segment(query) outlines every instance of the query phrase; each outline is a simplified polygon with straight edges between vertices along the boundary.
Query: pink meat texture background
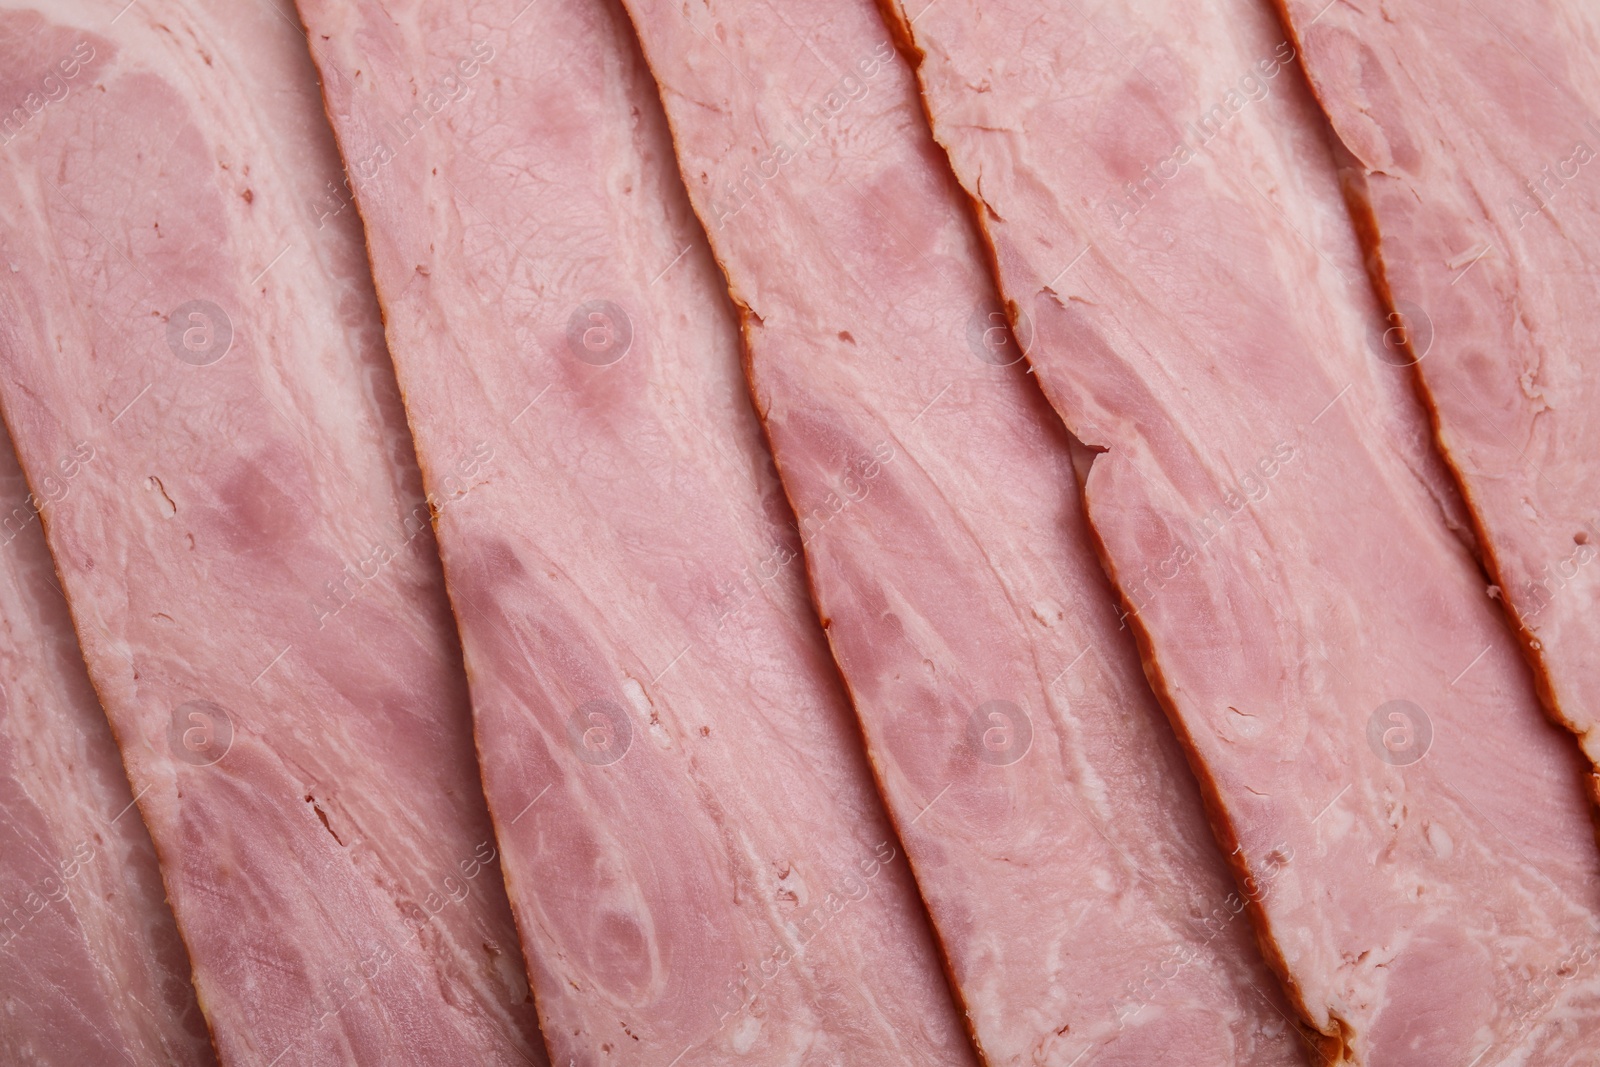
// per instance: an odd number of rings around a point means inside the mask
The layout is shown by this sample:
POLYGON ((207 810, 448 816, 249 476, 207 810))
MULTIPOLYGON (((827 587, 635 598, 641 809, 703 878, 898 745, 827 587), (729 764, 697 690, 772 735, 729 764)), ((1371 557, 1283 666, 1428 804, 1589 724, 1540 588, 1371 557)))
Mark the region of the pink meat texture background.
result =
POLYGON ((243 0, 0 0, 0 1064, 4 1067, 512 1067, 1594 1067, 1600 1043, 1600 5, 1579 0, 243 0))

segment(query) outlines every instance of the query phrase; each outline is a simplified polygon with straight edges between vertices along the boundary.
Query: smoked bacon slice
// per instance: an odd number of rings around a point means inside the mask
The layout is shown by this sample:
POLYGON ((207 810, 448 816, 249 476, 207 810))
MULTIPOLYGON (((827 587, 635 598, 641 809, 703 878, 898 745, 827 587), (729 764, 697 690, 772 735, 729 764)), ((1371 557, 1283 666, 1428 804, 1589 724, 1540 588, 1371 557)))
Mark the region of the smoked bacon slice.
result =
POLYGON ((1600 1020, 1596 856, 1575 746, 1541 716, 1527 670, 1467 548, 1448 526, 1450 489, 1404 367, 1393 366, 1325 131, 1272 9, 1251 0, 1043 5, 1005 0, 893 4, 901 38, 918 58, 927 110, 990 239, 1010 314, 1031 333, 1030 361, 1049 398, 1094 457, 1083 484, 1088 515, 1145 653, 1147 671, 1189 750, 1218 835, 1246 885, 1267 886, 1250 908, 1265 947, 1304 1018, 1358 1064, 1589 1063, 1600 1020))
POLYGON ((727 1, 694 5, 628 0, 672 123, 681 170, 741 309, 754 393, 795 511, 814 594, 853 697, 879 781, 904 840, 980 1047, 992 1067, 1090 1062, 1284 1064, 1302 1061, 1274 980, 1253 943, 1229 874, 1205 824, 1194 779, 1150 690, 1088 537, 1063 428, 1031 379, 1005 323, 965 199, 928 133, 912 75, 870 2, 829 0, 787 10, 727 1))
MULTIPOLYGON (((1318 1, 1283 4, 1316 93, 1342 142, 1355 157, 1348 186, 1389 315, 1386 354, 1396 365, 1413 365, 1435 419, 1441 449, 1460 479, 1480 533, 1486 562, 1553 714, 1577 735, 1591 763, 1600 765, 1600 586, 1600 463, 1600 160, 1600 8, 1589 0, 1423 0, 1395 14, 1318 1)), ((1590 791, 1600 804, 1600 772, 1591 772, 1590 791)))
POLYGON ((608 1, 301 2, 368 233, 377 286, 426 481, 440 500, 440 546, 465 648, 484 778, 545 1031, 557 1064, 689 1065, 811 1063, 966 1065, 974 1063, 908 869, 874 789, 848 704, 806 596, 788 515, 741 376, 735 321, 678 179, 660 106, 620 7, 608 1))
POLYGON ((0 17, 0 71, 33 70, 40 56, 55 64, 45 104, 0 150, 0 403, 35 491, 79 459, 63 493, 43 503, 44 525, 93 680, 119 740, 223 1063, 233 1065, 519 1064, 544 1061, 474 759, 465 678, 353 209, 338 199, 340 168, 302 33, 270 4, 160 0, 52 3, 36 11, 8 4, 0 17))
POLYGON ((62 497, 95 454, 87 442, 41 479, 38 496, 30 492, 7 439, 0 441, 0 743, 0 1013, 0 1058, 6 1063, 58 1067, 126 1063, 139 1067, 206 1067, 216 1062, 191 982, 191 968, 166 901, 150 838, 136 810, 107 720, 89 681, 38 521, 39 508, 62 497))

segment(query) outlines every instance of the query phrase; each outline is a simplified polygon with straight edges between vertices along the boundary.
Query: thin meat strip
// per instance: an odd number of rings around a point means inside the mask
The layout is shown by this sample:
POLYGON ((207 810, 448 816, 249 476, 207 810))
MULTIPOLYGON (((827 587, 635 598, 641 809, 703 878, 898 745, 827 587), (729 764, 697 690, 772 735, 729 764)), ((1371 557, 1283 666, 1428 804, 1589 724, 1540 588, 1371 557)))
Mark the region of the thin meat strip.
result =
MULTIPOLYGON (((813 590, 859 714, 869 751, 988 1064, 1304 1063, 1277 988, 1241 915, 1244 904, 1206 826, 1195 781, 1151 692, 1088 537, 1064 431, 1030 377, 1006 325, 966 201, 928 133, 912 75, 870 2, 830 0, 791 10, 716 1, 686 12, 676 3, 628 0, 673 126, 681 170, 740 307, 754 392, 795 512, 813 590)), ((730 596, 724 625, 738 625, 743 605, 730 596)))
MULTIPOLYGON (((1313 88, 1354 161, 1349 188, 1389 315, 1388 356, 1397 365, 1414 364, 1437 425, 1441 448, 1463 484, 1481 535, 1486 563, 1530 660, 1548 706, 1579 738, 1592 764, 1600 765, 1600 573, 1600 467, 1600 353, 1594 333, 1600 289, 1600 8, 1588 0, 1522 0, 1516 3, 1427 0, 1397 14, 1320 1, 1281 4, 1300 45, 1313 88)), ((1590 792, 1600 804, 1600 772, 1592 772, 1590 792)))
POLYGON ((1031 334, 1030 360, 1049 399, 1093 456, 1083 479, 1088 517, 1143 647, 1146 670, 1190 753, 1217 834, 1251 894, 1251 916, 1296 1008, 1349 1062, 1373 1064, 1589 1063, 1600 1029, 1596 855, 1576 746, 1541 715, 1526 667, 1465 543, 1450 527, 1460 516, 1405 369, 1387 360, 1384 327, 1343 198, 1328 134, 1271 8, 1238 0, 1099 5, 944 2, 894 7, 902 38, 916 55, 933 128, 981 215, 1012 316, 1031 334))
POLYGON ((0 13, 0 64, 9 92, 37 77, 41 103, 0 150, 0 399, 28 479, 43 496, 43 523, 90 671, 119 742, 223 1064, 516 1064, 545 1062, 474 759, 465 677, 353 210, 323 210, 341 170, 299 26, 267 3, 53 2, 35 7, 9 2, 0 13))
POLYGON ((660 105, 620 7, 606 0, 344 3, 301 3, 369 236, 377 286, 427 481, 441 501, 440 546, 466 652, 484 778, 544 1027, 557 1064, 973 1064, 909 869, 875 791, 845 695, 805 593, 786 512, 742 378, 735 319, 676 173, 660 105))
POLYGON ((141 1067, 204 1067, 217 1063, 191 982, 190 963, 165 900, 151 840, 137 811, 103 710, 94 696, 37 519, 39 507, 67 492, 81 467, 96 458, 88 444, 41 481, 39 497, 29 491, 8 441, 0 441, 0 673, 0 935, 0 1057, 5 1063, 60 1067, 123 1063, 141 1067))

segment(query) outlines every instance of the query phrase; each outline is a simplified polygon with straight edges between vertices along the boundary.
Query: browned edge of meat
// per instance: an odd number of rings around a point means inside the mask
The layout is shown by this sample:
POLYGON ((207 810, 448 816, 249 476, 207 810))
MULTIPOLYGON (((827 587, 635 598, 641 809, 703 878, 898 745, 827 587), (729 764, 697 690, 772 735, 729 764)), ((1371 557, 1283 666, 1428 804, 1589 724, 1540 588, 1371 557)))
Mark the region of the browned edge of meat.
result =
MULTIPOLYGON (((81 645, 82 626, 72 599, 65 592, 67 587, 52 548, 49 556, 56 586, 60 589, 73 630, 81 645)), ((227 1063, 221 1057, 203 994, 196 980, 191 960, 190 984, 205 1023, 213 1057, 218 1063, 227 1063)), ((164 902, 171 899, 171 888, 167 880, 168 863, 156 835, 149 835, 162 881, 164 902)), ((120 757, 125 747, 114 718, 107 714, 106 721, 126 777, 128 764, 120 757)), ((55 542, 50 533, 51 518, 49 509, 39 509, 40 531, 48 547, 55 542)), ((175 909, 170 909, 186 958, 190 958, 189 939, 184 930, 182 918, 175 909)), ((107 705, 94 672, 88 670, 85 663, 85 674, 95 698, 102 708, 107 705)), ((129 792, 142 822, 146 819, 142 800, 143 794, 129 777, 129 792)), ((47 499, 34 484, 27 467, 19 462, 18 466, 29 490, 37 500, 47 499)), ((0 433, 10 434, 4 415, 0 412, 0 433)))
MULTIPOLYGON (((470 670, 466 667, 464 647, 460 638, 461 610, 455 601, 454 584, 449 580, 448 567, 441 555, 440 563, 446 594, 457 638, 458 658, 470 682, 470 670)), ((357 183, 350 180, 346 166, 342 179, 350 195, 368 264, 372 259, 372 249, 357 183)), ((478 731, 474 727, 473 736, 478 768, 478 786, 489 812, 491 828, 501 824, 483 776, 483 755, 479 747, 478 731)), ((544 1016, 530 980, 528 998, 532 1003, 546 1057, 554 1063, 545 1033, 551 1022, 544 1016)), ((515 950, 525 976, 529 973, 524 948, 524 940, 517 909, 513 907, 509 909, 517 936, 515 950)), ((380 322, 384 328, 387 352, 388 309, 383 288, 374 273, 373 281, 380 322)), ((331 130, 335 128, 329 100, 320 70, 312 59, 323 105, 323 115, 331 130)), ((411 407, 406 402, 405 387, 396 369, 396 386, 408 431, 415 440, 415 429, 411 421, 411 407)), ((430 491, 425 498, 431 531, 437 543, 439 535, 438 510, 434 503, 434 496, 430 491)), ((436 483, 420 450, 414 450, 424 488, 436 483)), ((296 5, 295 10, 296 21, 310 49, 311 30, 296 5)), ((393 368, 392 351, 389 362, 393 368)))
MULTIPOLYGON (((1333 1067, 1349 1063, 1348 1025, 1331 1011, 1330 1018, 1337 1024, 1338 1033, 1327 1034, 1312 1026, 1301 988, 1290 974, 1280 948, 1261 932, 1266 929, 1266 914, 1257 894, 1248 891, 1244 881, 1251 876, 1245 861, 1238 857, 1239 843, 1233 825, 1214 781, 1183 723, 1145 624, 1124 593, 1114 564, 1094 522, 1092 508, 1084 490, 1092 458, 1105 450, 1087 445, 1068 426, 1064 428, 1074 450, 1074 464, 1091 544, 1117 597, 1122 614, 1132 634, 1147 681, 1171 725, 1198 784, 1205 815, 1242 896, 1254 939, 1270 970, 1278 978, 1297 1017, 1291 1023, 1321 1063, 1333 1067), (1078 456, 1087 457, 1081 465, 1078 456)), ((938 140, 925 88, 921 81, 921 68, 925 56, 892 0, 875 0, 898 49, 918 76, 919 96, 925 117, 938 140)), ((993 239, 988 226, 989 206, 968 193, 967 199, 986 251, 986 266, 999 292, 999 268, 993 239)), ((1009 298, 1001 300, 1014 336, 1020 308, 1009 298)), ((1039 375, 1032 375, 1048 398, 1049 389, 1039 375)), ((1296 52, 1294 67, 1304 77, 1296 52)), ((1062 410, 1050 397, 1052 410, 1062 410)))
MULTIPOLYGON (((938 959, 961 1024, 981 1064, 988 1067, 989 1060, 975 1030, 972 1017, 952 967, 949 950, 937 925, 931 920, 927 898, 916 875, 916 861, 904 844, 904 835, 884 788, 883 770, 874 758, 858 713, 853 717, 862 749, 871 768, 873 786, 900 851, 910 867, 927 929, 937 950, 938 959)), ((734 287, 729 270, 709 236, 709 225, 685 186, 684 195, 706 235, 708 247, 721 275, 738 319, 740 343, 740 361, 747 392, 760 427, 762 441, 779 475, 779 482, 790 516, 796 515, 795 504, 788 490, 789 480, 782 477, 782 465, 770 438, 765 411, 755 390, 752 370, 753 356, 750 338, 750 319, 760 322, 760 316, 746 304, 734 287)), ((809 553, 800 552, 811 607, 825 637, 840 681, 851 702, 852 712, 856 707, 856 694, 839 664, 831 633, 831 620, 823 613, 817 591, 816 579, 809 553)), ((660 92, 662 88, 639 43, 640 32, 627 5, 623 5, 624 16, 634 31, 633 45, 660 92)), ((662 101, 662 113, 675 148, 680 138, 670 111, 662 101)), ((681 185, 683 176, 674 168, 681 185)))
MULTIPOLYGON (((855 718, 858 736, 872 772, 873 784, 900 849, 911 869, 926 922, 963 1029, 984 1067, 989 1067, 989 1060, 976 1031, 970 1011, 952 966, 950 954, 939 926, 932 922, 929 905, 916 874, 917 861, 904 844, 904 835, 894 808, 888 801, 882 772, 868 740, 858 713, 855 718)), ((746 385, 761 427, 762 439, 780 476, 779 481, 791 514, 796 514, 794 502, 789 496, 788 481, 782 477, 782 468, 768 430, 765 415, 756 397, 752 367, 752 350, 749 333, 749 319, 760 317, 735 297, 734 302, 738 314, 742 364, 746 385)), ((857 707, 856 693, 848 675, 839 667, 839 655, 833 640, 830 619, 823 614, 811 557, 802 548, 801 557, 810 601, 853 710, 857 707)), ((726 281, 730 275, 713 248, 713 256, 726 281)))
MULTIPOLYGON (((872 768, 872 780, 890 828, 894 833, 894 845, 898 846, 901 856, 905 856, 914 873, 912 881, 917 888, 917 899, 922 903, 924 920, 939 954, 939 964, 944 971, 944 978, 950 990, 950 995, 962 1017, 962 1028, 978 1054, 978 1058, 985 1067, 989 1064, 971 1023, 971 1016, 955 979, 955 974, 950 967, 950 957, 938 928, 928 917, 928 902, 922 892, 922 885, 915 880, 915 866, 906 847, 901 829, 894 819, 893 812, 883 792, 882 773, 867 749, 866 735, 858 717, 856 723, 863 751, 867 753, 867 762, 872 768)), ((685 198, 696 215, 702 230, 706 230, 707 240, 712 258, 720 271, 734 311, 739 321, 739 362, 752 409, 762 430, 762 441, 773 460, 773 466, 778 468, 778 459, 773 452, 773 445, 766 429, 766 414, 755 391, 754 381, 750 375, 750 349, 749 326, 750 318, 761 318, 740 297, 728 281, 728 270, 717 252, 717 243, 710 239, 710 232, 706 228, 706 219, 699 218, 698 208, 694 208, 693 201, 685 188, 685 198)), ((802 553, 806 574, 806 590, 811 596, 811 608, 825 636, 829 631, 829 618, 822 616, 811 571, 811 561, 802 553)), ((366 235, 366 217, 362 210, 362 200, 354 182, 346 181, 362 230, 362 242, 366 247, 366 253, 371 260, 371 240, 366 235)), ((461 607, 454 596, 455 585, 450 580, 450 564, 441 562, 445 572, 445 588, 449 598, 451 615, 456 619, 456 632, 461 632, 461 607)), ((643 54, 643 49, 638 40, 638 28, 632 21, 632 15, 625 4, 621 8, 621 18, 627 19, 634 32, 629 42, 640 57, 640 64, 650 71, 650 64, 643 54)), ((481 749, 478 755, 478 777, 490 809, 490 816, 495 826, 502 823, 494 808, 494 802, 487 784, 483 780, 483 759, 481 749)), ((534 1012, 539 1020, 539 1032, 542 1036, 552 1023, 544 1014, 530 982, 528 995, 534 1000, 534 1012)), ((374 287, 378 293, 378 310, 386 331, 389 324, 389 311, 382 287, 374 279, 374 287)), ((678 134, 674 127, 669 109, 662 104, 661 113, 672 141, 677 144, 678 134)), ((779 477, 779 486, 784 494, 784 504, 789 507, 789 515, 795 515, 794 501, 790 500, 786 482, 779 477)), ((429 486, 431 473, 427 469, 427 461, 419 454, 418 465, 422 470, 422 483, 429 486)), ((438 512, 429 500, 429 521, 434 527, 434 535, 438 537, 438 512)), ((323 112, 331 125, 333 118, 326 90, 322 92, 323 112)), ((512 921, 517 924, 518 942, 522 941, 523 932, 516 909, 512 909, 512 921)), ((854 707, 854 693, 849 684, 840 671, 840 677, 854 707)), ((309 41, 310 29, 301 15, 301 29, 309 41)), ((406 405, 406 426, 410 427, 410 406, 406 405)), ((405 386, 400 388, 400 400, 405 403, 405 386)), ((829 637, 829 653, 834 655, 834 644, 829 637)), ((480 744, 477 732, 474 728, 474 744, 480 744)), ((678 174, 678 182, 682 183, 682 174, 678 174)), ((549 1040, 546 1040, 546 1051, 549 1051, 549 1040)), ((656 92, 662 89, 656 82, 656 92)), ((654 80, 654 73, 651 69, 651 80, 654 80)), ((322 83, 318 74, 318 85, 322 83)), ((837 667, 837 656, 835 656, 835 667, 837 667)))
POLYGON ((1146 625, 1122 590, 1114 563, 1094 521, 1087 494, 1082 492, 1087 476, 1087 467, 1078 476, 1092 545, 1117 595, 1125 620, 1129 622, 1144 672, 1157 700, 1165 712, 1198 782, 1205 814, 1246 903, 1245 909, 1256 942, 1269 968, 1278 978, 1298 1018, 1293 1021, 1296 1029, 1324 1064, 1334 1067, 1351 1062, 1349 1055, 1351 1027, 1330 1008, 1329 1015, 1338 1032, 1328 1035, 1311 1025, 1302 990, 1289 971, 1281 950, 1264 932, 1268 928, 1266 912, 1259 893, 1250 892, 1246 880, 1253 881, 1247 862, 1239 856, 1240 846, 1231 819, 1213 779, 1183 723, 1146 625))
MULTIPOLYGON (((1401 347, 1412 357, 1409 366, 1412 388, 1429 420, 1432 444, 1465 504, 1475 543, 1468 546, 1503 608, 1503 617, 1530 668, 1538 701, 1550 719, 1564 730, 1577 734, 1573 722, 1564 712, 1551 686, 1540 643, 1530 629, 1518 622, 1504 594, 1501 567, 1468 482, 1443 440, 1441 417, 1432 392, 1420 370, 1420 358, 1415 353, 1409 334, 1402 331, 1401 347)), ((1319 90, 1303 69, 1304 44, 1289 14, 1287 0, 1270 0, 1286 35, 1297 51, 1294 63, 1319 108, 1325 134, 1339 161, 1339 184, 1361 248, 1368 277, 1381 308, 1391 324, 1400 318, 1387 275, 1380 224, 1372 207, 1362 164, 1335 129, 1319 90)), ((1597 846, 1600 846, 1600 768, 1586 761, 1585 780, 1597 846)))
MULTIPOLYGON (((211 1012, 206 1003, 204 993, 196 979, 191 965, 190 984, 194 990, 201 1013, 205 1021, 214 1059, 226 1067, 236 1067, 235 1062, 222 1058, 211 1021, 211 1012)), ((82 625, 72 598, 65 594, 66 584, 52 548, 51 561, 57 587, 61 589, 74 632, 82 640, 82 625)), ((167 879, 167 872, 170 866, 168 857, 163 854, 161 841, 158 835, 151 835, 151 841, 161 875, 165 898, 170 900, 172 888, 167 879)), ((189 952, 189 936, 185 930, 183 916, 175 908, 172 912, 175 925, 187 956, 189 952)), ((38 516, 47 545, 55 544, 50 532, 52 520, 48 511, 41 510, 38 516)), ((107 723, 119 754, 125 750, 124 742, 118 731, 115 717, 106 715, 107 723)), ((103 707, 107 704, 97 679, 97 672, 87 671, 88 680, 97 700, 103 707)), ((133 804, 139 811, 141 820, 147 819, 141 792, 130 779, 130 793, 135 794, 133 804)), ((370 248, 365 221, 357 206, 356 218, 361 230, 363 247, 367 251, 370 262, 370 248)), ((19 464, 27 487, 38 499, 44 499, 35 485, 26 465, 19 464)), ((309 30, 295 7, 295 23, 309 44, 309 30)), ((378 291, 377 300, 381 322, 387 328, 387 314, 383 301, 382 293, 378 291)), ((327 110, 328 103, 325 91, 321 92, 324 117, 328 122, 331 137, 332 117, 327 110)), ((538 1007, 530 986, 529 999, 533 1000, 542 1040, 545 1020, 538 1014, 538 1007)), ((431 499, 428 503, 431 523, 435 526, 434 532, 437 537, 436 514, 431 499)), ((403 389, 398 389, 402 403, 402 411, 406 413, 408 432, 410 428, 409 411, 404 405, 403 389)), ((0 410, 0 432, 10 434, 4 423, 4 413, 0 410)), ((522 954, 520 933, 518 929, 517 953, 520 958, 522 954)), ((345 182, 354 196, 354 183, 349 182, 346 170, 345 182)), ((428 484, 427 471, 423 470, 424 484, 428 484)), ((479 789, 483 790, 480 759, 480 776, 479 789)), ((318 86, 322 89, 321 77, 318 72, 318 86)), ((526 974, 526 960, 522 959, 523 969, 526 974)), ((512 908, 512 918, 515 923, 515 910, 512 908)))
MULTIPOLYGON (((55 584, 61 589, 73 630, 81 645, 82 625, 71 597, 65 594, 66 586, 53 548, 50 555, 55 584)), ((209 1011, 191 965, 190 982, 206 1025, 213 1055, 219 1063, 224 1063, 218 1049, 209 1011)), ((172 889, 167 880, 169 865, 156 834, 150 837, 162 881, 165 899, 170 899, 172 889)), ((106 721, 126 776, 127 766, 121 755, 124 750, 123 739, 118 732, 115 719, 107 714, 106 721)), ((55 542, 50 533, 51 518, 49 510, 41 509, 38 514, 41 532, 48 546, 55 542)), ((174 909, 171 913, 187 958, 189 955, 189 939, 184 929, 182 917, 174 909)), ((86 666, 85 671, 91 689, 103 709, 107 705, 94 672, 88 671, 86 666)), ((129 790, 142 821, 146 819, 142 798, 143 794, 129 778, 129 790)), ((25 483, 36 499, 44 500, 26 467, 19 462, 25 483)), ((4 413, 0 413, 0 432, 10 433, 5 423, 4 413)))
MULTIPOLYGON (((1117 579, 1116 566, 1093 520, 1086 489, 1089 472, 1095 457, 1109 449, 1087 445, 1065 427, 1073 454, 1073 462, 1090 542, 1115 595, 1124 621, 1136 624, 1129 627, 1147 682, 1172 728, 1198 786, 1205 815, 1228 868, 1240 889, 1252 938, 1298 1016, 1289 1023, 1322 1067, 1341 1067, 1352 1062, 1348 1055, 1350 1027, 1331 1010, 1330 1017, 1338 1026, 1338 1033, 1330 1036, 1310 1024, 1300 985, 1295 981, 1278 946, 1261 932, 1268 927, 1261 893, 1250 890, 1246 880, 1253 880, 1247 863, 1239 856, 1240 844, 1213 777, 1198 756, 1154 650, 1153 640, 1145 626, 1143 613, 1137 612, 1117 579)), ((1042 380, 1039 387, 1048 396, 1049 390, 1042 380)), ((1008 305, 1008 313, 1015 319, 1015 310, 1008 305)))

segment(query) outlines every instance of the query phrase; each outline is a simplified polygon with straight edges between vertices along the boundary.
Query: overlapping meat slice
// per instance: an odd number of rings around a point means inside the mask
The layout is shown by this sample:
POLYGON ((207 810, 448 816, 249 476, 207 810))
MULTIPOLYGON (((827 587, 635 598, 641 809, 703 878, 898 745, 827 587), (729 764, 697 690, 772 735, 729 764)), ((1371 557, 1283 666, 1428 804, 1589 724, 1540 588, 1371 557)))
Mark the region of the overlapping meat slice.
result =
POLYGON ((0 949, 0 1055, 6 1063, 69 1066, 122 1063, 143 1067, 202 1067, 216 1062, 190 980, 189 962, 167 905, 150 839, 137 812, 103 711, 91 688, 37 519, 38 505, 65 491, 81 464, 94 461, 92 449, 79 452, 41 485, 42 499, 30 493, 7 440, 0 443, 0 677, 0 949))
POLYGON ((478 743, 511 891, 553 1055, 560 1064, 973 1063, 909 872, 874 790, 845 697, 807 600, 786 511, 741 378, 735 320, 674 170, 666 123, 620 7, 600 0, 345 4, 310 0, 301 3, 365 219, 390 339, 427 479, 441 500, 440 543, 471 674, 478 743))
MULTIPOLYGON (((928 135, 912 77, 870 2, 831 0, 784 12, 759 4, 629 2, 671 119, 682 173, 741 307, 754 393, 795 511, 813 590, 854 699, 870 752, 987 1063, 1303 1063, 1274 981, 1257 952, 1181 753, 1148 687, 1088 539, 1062 426, 1029 377, 1005 325, 965 200, 928 135)), ((729 625, 745 617, 738 603, 727 604, 729 625)))
POLYGON ((473 755, 465 679, 353 212, 317 214, 317 203, 340 172, 302 34, 268 4, 117 2, 8 5, 0 16, 0 64, 7 93, 38 83, 44 104, 7 141, 0 182, 0 400, 34 490, 92 676, 119 740, 223 1062, 231 1064, 518 1064, 543 1059, 473 755))
POLYGON ((1527 672, 1463 542, 1447 528, 1454 506, 1403 369, 1392 366, 1322 125, 1270 9, 1243 2, 1053 5, 947 1, 894 7, 900 32, 916 53, 933 127, 980 212, 1012 314, 1031 331, 1030 363, 1076 437, 1098 452, 1084 480, 1088 515, 1145 650, 1146 666, 1201 776, 1214 825, 1247 884, 1272 886, 1250 910, 1298 1008, 1355 1063, 1587 1063, 1600 1025, 1594 844, 1575 750, 1539 713, 1527 672))
MULTIPOLYGON (((1590 566, 1600 552, 1600 467, 1600 354, 1595 335, 1600 293, 1600 8, 1585 0, 1479 3, 1468 0, 1426 0, 1390 17, 1377 8, 1309 1, 1281 4, 1301 45, 1312 85, 1343 142, 1356 158, 1352 190, 1390 318, 1393 363, 1415 362, 1445 455, 1462 480, 1506 608, 1535 666, 1548 705, 1579 737, 1592 764, 1600 761, 1600 567, 1590 566)), ((1600 775, 1591 775, 1590 790, 1600 803, 1600 775)))

